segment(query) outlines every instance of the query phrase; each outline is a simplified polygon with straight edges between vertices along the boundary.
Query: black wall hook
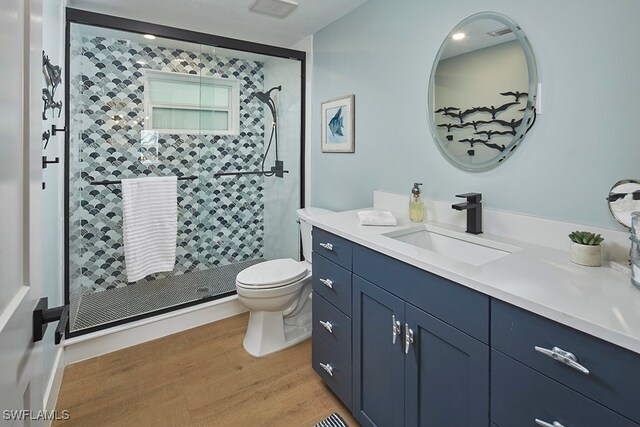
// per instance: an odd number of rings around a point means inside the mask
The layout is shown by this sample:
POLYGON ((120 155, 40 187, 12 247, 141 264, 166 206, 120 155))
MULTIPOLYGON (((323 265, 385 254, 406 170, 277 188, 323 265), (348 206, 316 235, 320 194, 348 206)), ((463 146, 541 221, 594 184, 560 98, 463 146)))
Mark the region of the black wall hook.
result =
POLYGON ((65 133, 67 132, 67 128, 65 127, 59 128, 58 129, 54 123, 52 126, 51 124, 51 135, 55 136, 58 132, 62 132, 65 133))
POLYGON ((60 162, 60 161, 59 157, 55 157, 55 159, 53 160, 49 160, 47 156, 42 156, 42 168, 45 169, 47 168, 48 164, 59 164, 60 162))

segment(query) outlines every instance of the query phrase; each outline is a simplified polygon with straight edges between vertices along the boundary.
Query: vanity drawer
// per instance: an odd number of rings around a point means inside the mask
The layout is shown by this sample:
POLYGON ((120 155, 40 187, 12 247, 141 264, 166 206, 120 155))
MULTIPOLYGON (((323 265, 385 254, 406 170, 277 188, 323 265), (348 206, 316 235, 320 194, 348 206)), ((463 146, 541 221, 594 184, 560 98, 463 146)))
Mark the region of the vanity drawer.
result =
POLYGON ((544 422, 551 426, 579 427, 601 427, 605 426, 628 427, 638 427, 638 425, 616 413, 559 383, 527 367, 505 355, 493 350, 491 368, 491 412, 492 422, 501 427, 522 426, 545 426, 544 422))
POLYGON ((352 404, 352 373, 351 364, 323 340, 319 335, 314 332, 312 346, 312 364, 313 368, 346 406, 351 410, 352 404))
POLYGON ((313 252, 317 253, 338 264, 351 271, 352 261, 352 242, 327 232, 321 229, 314 227, 313 229, 312 248, 313 252))
POLYGON ((638 402, 640 395, 640 355, 566 326, 497 300, 492 300, 492 324, 491 337, 492 347, 534 369, 629 418, 640 424, 640 406, 638 402), (579 364, 585 367, 590 373, 584 373, 535 349, 551 349, 555 347, 573 354, 579 364))
POLYGON ((352 338, 351 319, 324 299, 318 294, 313 295, 313 332, 319 336, 348 361, 351 362, 351 346, 352 338))
POLYGON ((316 253, 313 253, 312 273, 313 291, 323 297, 337 308, 350 317, 351 313, 352 298, 351 293, 351 272, 337 265, 316 253))
POLYGON ((489 313, 490 297, 431 273, 366 248, 355 245, 353 251, 353 272, 393 294, 486 344, 489 344, 489 313))

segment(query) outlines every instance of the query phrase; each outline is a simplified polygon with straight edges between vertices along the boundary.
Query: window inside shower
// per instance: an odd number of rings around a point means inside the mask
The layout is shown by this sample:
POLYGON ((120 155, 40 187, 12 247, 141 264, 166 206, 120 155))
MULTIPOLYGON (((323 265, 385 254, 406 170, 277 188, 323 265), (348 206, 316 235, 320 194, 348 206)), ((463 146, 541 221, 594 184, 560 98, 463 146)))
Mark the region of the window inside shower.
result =
POLYGON ((71 12, 68 25, 67 162, 67 271, 66 294, 70 308, 70 337, 172 310, 235 295, 235 277, 242 269, 265 260, 281 258, 301 258, 296 210, 301 206, 301 190, 303 137, 302 114, 304 53, 269 47, 241 42, 242 51, 223 44, 211 45, 184 40, 111 28, 75 21, 71 12), (177 176, 177 253, 173 271, 152 274, 136 282, 127 282, 124 249, 121 180, 154 176, 177 176), (266 155, 274 122, 269 106, 255 95, 282 86, 270 93, 277 110, 277 147, 273 141, 266 155), (277 158, 284 164, 282 177, 269 173, 277 158))

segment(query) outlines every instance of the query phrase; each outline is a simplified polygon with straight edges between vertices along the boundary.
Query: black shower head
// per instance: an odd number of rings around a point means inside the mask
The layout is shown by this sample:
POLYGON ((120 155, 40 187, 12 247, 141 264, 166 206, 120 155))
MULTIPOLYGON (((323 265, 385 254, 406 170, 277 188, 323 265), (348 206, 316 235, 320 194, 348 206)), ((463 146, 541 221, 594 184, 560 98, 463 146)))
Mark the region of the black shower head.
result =
POLYGON ((270 99, 272 102, 271 93, 275 90, 281 91, 281 86, 277 86, 270 89, 266 92, 259 92, 255 93, 255 96, 261 101, 265 103, 269 103, 270 99))
POLYGON ((268 104, 270 100, 270 96, 263 92, 257 92, 256 94, 255 92, 255 97, 259 99, 261 102, 266 103, 268 104))
POLYGON ((256 92, 254 96, 264 103, 268 105, 268 106, 271 111, 274 122, 276 122, 277 113, 275 103, 271 97, 271 93, 275 90, 281 91, 281 86, 277 86, 270 89, 266 92, 256 92))

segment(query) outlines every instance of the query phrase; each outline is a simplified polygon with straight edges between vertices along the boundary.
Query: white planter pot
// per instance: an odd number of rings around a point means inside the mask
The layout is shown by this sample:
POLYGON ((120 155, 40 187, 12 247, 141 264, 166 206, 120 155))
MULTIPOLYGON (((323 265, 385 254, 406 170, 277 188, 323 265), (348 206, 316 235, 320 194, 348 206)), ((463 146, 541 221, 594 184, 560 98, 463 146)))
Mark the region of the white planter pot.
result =
POLYGON ((570 252, 571 260, 574 263, 581 265, 588 266, 597 267, 601 266, 601 246, 599 245, 596 246, 579 244, 571 242, 570 252))

